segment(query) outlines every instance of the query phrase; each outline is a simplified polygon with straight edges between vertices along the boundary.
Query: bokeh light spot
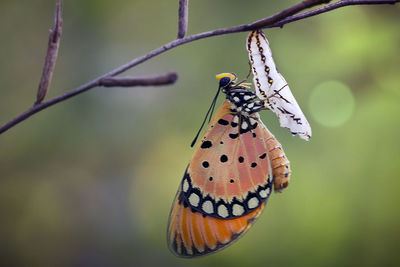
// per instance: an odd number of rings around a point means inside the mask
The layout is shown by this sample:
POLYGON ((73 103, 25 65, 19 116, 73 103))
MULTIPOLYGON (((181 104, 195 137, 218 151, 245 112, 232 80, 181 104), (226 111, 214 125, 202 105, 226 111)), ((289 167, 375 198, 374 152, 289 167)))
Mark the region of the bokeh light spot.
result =
POLYGON ((338 81, 327 81, 316 86, 311 93, 309 104, 311 115, 313 116, 314 120, 324 126, 333 127, 337 127, 345 123, 353 114, 355 106, 355 101, 352 92, 348 86, 338 81))

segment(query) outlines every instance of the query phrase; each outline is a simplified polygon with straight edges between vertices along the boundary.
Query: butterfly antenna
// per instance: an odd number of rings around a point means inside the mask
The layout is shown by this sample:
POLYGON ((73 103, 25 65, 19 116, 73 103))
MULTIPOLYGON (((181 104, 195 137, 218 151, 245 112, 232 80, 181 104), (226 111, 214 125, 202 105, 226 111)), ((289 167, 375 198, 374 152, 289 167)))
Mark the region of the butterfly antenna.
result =
POLYGON ((211 112, 209 118, 209 123, 211 120, 211 118, 214 111, 215 105, 216 107, 216 102, 217 98, 214 98, 213 102, 211 106, 212 106, 211 112))
POLYGON ((246 80, 250 77, 252 70, 252 66, 250 61, 248 61, 249 67, 249 71, 247 77, 246 75, 246 80))
POLYGON ((219 86, 218 90, 213 100, 211 105, 208 110, 206 115, 202 123, 200 128, 197 133, 194 139, 191 144, 191 147, 193 147, 197 140, 202 129, 203 128, 206 121, 209 116, 209 122, 210 122, 216 103, 221 87, 219 86))

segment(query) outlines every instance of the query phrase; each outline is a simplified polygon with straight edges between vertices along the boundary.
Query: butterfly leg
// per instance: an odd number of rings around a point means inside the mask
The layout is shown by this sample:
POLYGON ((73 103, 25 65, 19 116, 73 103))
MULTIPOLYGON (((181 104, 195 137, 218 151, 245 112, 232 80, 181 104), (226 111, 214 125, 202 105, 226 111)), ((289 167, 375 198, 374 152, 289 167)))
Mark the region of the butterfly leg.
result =
POLYGON ((271 110, 268 100, 262 100, 259 102, 263 102, 259 104, 263 105, 261 106, 263 107, 259 110, 271 110))
POLYGON ((249 78, 252 72, 252 64, 250 60, 248 61, 249 67, 249 71, 246 77, 246 80, 249 78))
POLYGON ((282 91, 286 86, 287 88, 288 84, 286 84, 283 86, 278 90, 274 90, 274 92, 270 97, 269 95, 268 99, 274 97, 276 97, 284 100, 285 102, 290 104, 290 101, 283 97, 280 93, 280 91, 282 91))

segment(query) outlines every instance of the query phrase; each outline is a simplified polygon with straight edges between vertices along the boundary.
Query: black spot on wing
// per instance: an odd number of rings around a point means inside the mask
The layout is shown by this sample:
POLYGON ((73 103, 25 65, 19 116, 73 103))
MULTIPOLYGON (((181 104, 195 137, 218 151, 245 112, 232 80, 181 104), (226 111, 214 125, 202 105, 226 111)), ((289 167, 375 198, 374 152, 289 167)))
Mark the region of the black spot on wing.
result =
POLYGON ((204 149, 206 149, 212 147, 212 142, 210 141, 205 141, 201 144, 201 148, 204 149))
POLYGON ((217 121, 219 122, 218 123, 222 125, 228 125, 229 123, 227 120, 221 119, 217 121))
POLYGON ((234 139, 238 138, 239 134, 234 134, 230 133, 229 136, 230 138, 234 139))
POLYGON ((228 161, 228 157, 227 156, 223 154, 222 156, 221 154, 220 161, 223 162, 227 162, 228 161))

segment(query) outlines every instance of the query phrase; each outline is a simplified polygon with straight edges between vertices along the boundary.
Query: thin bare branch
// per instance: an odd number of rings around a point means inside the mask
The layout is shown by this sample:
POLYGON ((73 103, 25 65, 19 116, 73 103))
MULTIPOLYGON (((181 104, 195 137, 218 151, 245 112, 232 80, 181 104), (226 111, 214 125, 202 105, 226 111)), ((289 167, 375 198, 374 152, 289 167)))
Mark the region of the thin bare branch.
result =
POLYGON ((50 85, 52 78, 53 73, 58 55, 58 53, 62 31, 62 13, 61 0, 57 0, 55 13, 54 20, 54 25, 50 32, 48 44, 47 52, 41 78, 38 89, 37 94, 37 98, 35 104, 36 105, 42 102, 46 95, 50 85))
POLYGON ((187 32, 188 22, 188 1, 190 0, 179 0, 178 23, 178 31, 177 38, 179 39, 184 38, 187 32))
POLYGON ((99 86, 110 87, 122 87, 145 86, 150 86, 167 85, 175 83, 178 77, 177 73, 173 72, 160 75, 148 77, 110 77, 104 78, 99 81, 99 86))
MULTIPOLYGON (((82 93, 90 89, 101 85, 101 80, 106 79, 108 78, 105 76, 100 78, 96 79, 68 92, 54 98, 46 102, 41 103, 34 106, 30 108, 23 113, 13 119, 1 127, 0 128, 0 134, 1 134, 23 121, 42 110, 73 97, 82 93)), ((176 82, 176 78, 173 82, 174 77, 174 73, 170 73, 166 75, 170 79, 170 83, 176 82)), ((164 83, 165 85, 169 83, 164 83)))
POLYGON ((303 10, 326 2, 331 0, 306 0, 289 7, 284 10, 266 18, 249 24, 245 24, 228 28, 223 28, 193 35, 181 39, 177 39, 159 48, 155 49, 147 54, 143 56, 137 58, 123 65, 104 75, 105 76, 114 76, 119 74, 149 59, 173 48, 184 44, 209 37, 228 34, 253 30, 261 27, 265 27, 273 24, 285 18, 291 14, 297 13, 303 10))
POLYGON ((288 17, 308 8, 325 3, 328 3, 332 0, 305 0, 292 6, 270 17, 265 18, 255 22, 250 25, 253 28, 260 28, 264 27, 288 17))
POLYGON ((298 20, 323 13, 327 11, 326 8, 334 9, 350 5, 377 4, 394 4, 400 1, 400 0, 384 0, 380 1, 362 0, 342 0, 312 11, 308 12, 308 16, 302 14, 290 16, 290 15, 319 4, 326 1, 303 1, 302 4, 296 4, 284 10, 262 20, 257 21, 251 24, 247 24, 205 32, 186 37, 187 38, 177 39, 158 48, 157 48, 142 56, 134 59, 125 64, 120 66, 109 72, 98 77, 93 80, 70 91, 43 103, 37 105, 29 109, 4 125, 0 127, 0 134, 8 130, 36 113, 53 105, 66 100, 72 97, 87 91, 95 87, 100 85, 100 81, 105 78, 113 77, 129 69, 154 57, 178 46, 198 40, 214 36, 254 30, 260 27, 267 28, 280 27, 284 24, 280 22, 286 21, 285 24, 298 20))
POLYGON ((319 8, 296 15, 288 17, 278 22, 264 28, 283 27, 285 24, 300 20, 317 15, 336 9, 342 7, 354 5, 370 5, 387 4, 391 4, 393 5, 399 2, 400 2, 400 0, 343 0, 336 2, 319 8))

